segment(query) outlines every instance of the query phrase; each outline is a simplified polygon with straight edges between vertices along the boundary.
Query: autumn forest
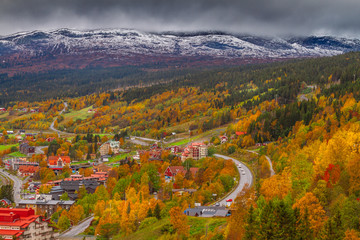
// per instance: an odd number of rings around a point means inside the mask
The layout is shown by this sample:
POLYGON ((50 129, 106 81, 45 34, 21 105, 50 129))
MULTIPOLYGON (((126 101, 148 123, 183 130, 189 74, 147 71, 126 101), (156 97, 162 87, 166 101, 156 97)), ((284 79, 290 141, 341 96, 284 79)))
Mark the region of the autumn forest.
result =
MULTIPOLYGON (((354 52, 337 56, 241 66, 237 67, 166 70, 135 67, 101 69, 63 70, 0 77, 0 123, 0 145, 1 165, 10 157, 26 157, 20 151, 19 132, 26 131, 21 140, 41 151, 27 157, 27 161, 39 163, 31 181, 42 183, 38 193, 49 193, 56 182, 68 178, 75 173, 89 178, 99 166, 92 164, 103 157, 99 149, 109 141, 118 142, 123 152, 107 151, 108 161, 101 165, 108 174, 108 179, 91 193, 82 186, 76 191, 77 199, 70 209, 59 208, 48 218, 56 232, 61 232, 89 217, 94 218, 84 233, 102 239, 283 239, 360 239, 360 53, 354 52), (241 161, 251 171, 252 185, 245 184, 241 192, 226 206, 227 216, 210 218, 184 215, 188 208, 194 209, 198 206, 215 206, 223 198, 229 200, 228 194, 235 190, 244 175, 233 161, 218 157, 218 153, 241 161), (207 146, 207 156, 199 159, 189 158, 185 160, 173 150, 174 145, 184 149, 193 142, 202 142, 207 146), (59 173, 48 167, 49 156, 69 156, 72 162, 59 173), (169 180, 164 176, 168 167, 180 167, 184 170, 169 180), (191 189, 178 195, 177 189, 191 189)), ((60 197, 67 201, 69 196, 65 194, 60 197)), ((25 181, 26 187, 32 183, 25 181)))

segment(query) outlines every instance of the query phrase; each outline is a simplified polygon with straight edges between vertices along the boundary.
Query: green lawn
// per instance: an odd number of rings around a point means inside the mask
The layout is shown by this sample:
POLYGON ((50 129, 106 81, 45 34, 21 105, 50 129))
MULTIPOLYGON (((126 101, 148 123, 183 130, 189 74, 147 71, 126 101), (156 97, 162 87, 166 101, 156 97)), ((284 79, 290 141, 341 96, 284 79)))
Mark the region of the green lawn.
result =
POLYGON ((131 152, 129 153, 125 153, 114 156, 109 159, 109 162, 115 162, 125 158, 126 157, 130 156, 131 155, 135 154, 135 152, 131 152))
POLYGON ((157 239, 162 235, 161 230, 162 226, 163 226, 169 223, 169 218, 164 218, 166 219, 161 219, 161 220, 145 228, 138 231, 133 234, 126 236, 120 235, 113 238, 115 240, 119 239, 128 240, 153 240, 157 239))
POLYGON ((7 155, 10 155, 8 156, 19 157, 26 157, 28 156, 19 152, 14 152, 7 155))
POLYGON ((204 236, 206 231, 206 227, 208 228, 208 232, 210 232, 214 231, 214 229, 220 226, 225 224, 227 222, 226 218, 206 218, 192 217, 188 217, 188 222, 190 226, 190 235, 193 236, 204 236))
MULTIPOLYGON (((188 144, 189 143, 189 139, 187 138, 185 139, 183 139, 179 141, 171 143, 166 146, 170 146, 169 147, 171 146, 182 145, 188 144)), ((198 135, 190 138, 190 142, 191 142, 202 137, 202 135, 198 135)))
POLYGON ((8 149, 12 149, 10 148, 14 146, 18 147, 19 146, 18 142, 17 144, 5 145, 0 145, 0 151, 7 150, 8 149))
POLYGON ((91 162, 93 162, 93 160, 85 160, 81 161, 71 162, 71 165, 86 164, 90 161, 91 162))
POLYGON ((88 117, 93 115, 93 113, 88 113, 88 110, 93 107, 91 105, 90 107, 79 110, 78 111, 74 110, 70 110, 70 112, 68 113, 63 114, 65 121, 72 119, 75 121, 76 119, 80 119, 82 120, 88 118, 88 117))
MULTIPOLYGON (((188 223, 190 226, 190 235, 200 240, 200 236, 204 236, 207 228, 209 233, 210 232, 219 227, 226 224, 227 220, 226 218, 208 218, 188 217, 188 223)), ((137 240, 153 240, 160 238, 162 234, 161 229, 165 224, 170 224, 170 218, 165 218, 145 228, 138 231, 133 234, 127 236, 119 235, 113 238, 114 239, 137 240)))

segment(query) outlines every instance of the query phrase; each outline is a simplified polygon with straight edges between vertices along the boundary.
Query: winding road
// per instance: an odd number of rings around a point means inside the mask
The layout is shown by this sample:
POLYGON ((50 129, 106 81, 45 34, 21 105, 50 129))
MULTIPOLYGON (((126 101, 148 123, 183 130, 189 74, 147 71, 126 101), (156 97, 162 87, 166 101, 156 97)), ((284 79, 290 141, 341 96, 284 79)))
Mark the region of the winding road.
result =
POLYGON ((228 195, 222 199, 216 202, 220 204, 220 206, 226 206, 226 200, 228 199, 232 199, 234 200, 237 196, 243 189, 246 184, 250 186, 253 184, 253 180, 254 178, 252 173, 248 167, 242 162, 234 158, 219 154, 214 154, 215 157, 222 158, 227 160, 231 160, 238 166, 239 164, 244 171, 244 176, 241 172, 239 167, 236 168, 238 169, 240 176, 240 181, 235 190, 228 195))
MULTIPOLYGON (((59 134, 68 134, 70 133, 64 132, 63 132, 59 130, 54 127, 54 124, 58 117, 57 116, 51 124, 49 128, 49 129, 58 133, 59 134)), ((65 111, 68 106, 67 102, 64 102, 64 109, 61 110, 59 114, 60 115, 65 111)))
POLYGON ((88 228, 94 218, 95 217, 91 217, 82 222, 78 225, 74 226, 68 231, 58 236, 60 237, 57 237, 61 239, 64 238, 71 238, 76 236, 85 231, 86 228, 88 228))
POLYGON ((4 170, 2 168, 0 171, 0 175, 1 174, 9 178, 13 181, 14 185, 13 186, 14 202, 15 202, 17 206, 18 204, 21 200, 20 193, 21 188, 23 183, 22 180, 21 180, 15 176, 10 174, 4 170))
MULTIPOLYGON (((231 160, 236 164, 240 177, 240 181, 237 186, 231 193, 220 200, 216 202, 216 204, 220 204, 220 206, 226 206, 227 201, 225 200, 230 199, 234 200, 237 196, 243 189, 245 185, 252 186, 254 177, 252 173, 248 167, 242 162, 234 158, 219 154, 214 154, 215 157, 222 158, 227 160, 231 160), (237 167, 240 166, 241 168, 237 167), (242 169, 243 171, 240 170, 242 169)), ((265 156, 268 162, 269 162, 270 168, 271 176, 275 175, 272 164, 271 159, 267 156, 265 156)), ((256 151, 247 150, 245 151, 259 155, 256 151)))
MULTIPOLYGON (((272 162, 271 160, 268 156, 264 155, 268 162, 270 167, 270 176, 276 175, 275 174, 275 170, 274 172, 272 162)), ((256 152, 251 150, 245 150, 251 153, 253 153, 257 155, 258 155, 260 154, 256 152)))

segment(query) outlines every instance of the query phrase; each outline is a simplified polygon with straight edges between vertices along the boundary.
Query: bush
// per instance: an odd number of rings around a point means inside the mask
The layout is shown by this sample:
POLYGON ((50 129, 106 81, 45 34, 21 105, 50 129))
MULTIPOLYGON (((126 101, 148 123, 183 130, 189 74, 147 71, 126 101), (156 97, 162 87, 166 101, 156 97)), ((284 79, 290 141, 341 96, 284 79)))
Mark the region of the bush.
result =
POLYGON ((231 154, 235 152, 236 148, 234 145, 230 145, 232 146, 229 146, 227 150, 228 154, 231 154))
POLYGON ((139 229, 141 229, 146 228, 146 227, 155 223, 158 221, 156 217, 147 217, 149 218, 145 218, 141 223, 139 227, 139 229))
POLYGON ((214 155, 216 151, 215 147, 212 146, 208 148, 208 156, 213 156, 213 153, 214 155))
POLYGON ((15 146, 12 146, 11 148, 11 152, 17 152, 18 150, 19 149, 15 146))
POLYGON ((175 229, 174 231, 172 224, 169 223, 164 225, 161 227, 161 232, 162 234, 167 233, 174 233, 175 229))

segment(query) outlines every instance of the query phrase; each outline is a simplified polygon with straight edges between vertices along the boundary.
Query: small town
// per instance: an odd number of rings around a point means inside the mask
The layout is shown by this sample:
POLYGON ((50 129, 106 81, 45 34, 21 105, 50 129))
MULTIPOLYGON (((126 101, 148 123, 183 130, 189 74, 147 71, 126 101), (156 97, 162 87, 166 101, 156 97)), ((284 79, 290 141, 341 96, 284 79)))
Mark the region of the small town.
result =
POLYGON ((335 0, 313 1, 278 0, 274 1, 234 0, 211 1, 207 0, 104 0, 2 0, 0 4, 0 240, 295 240, 360 240, 360 0, 335 0))
MULTIPOLYGON (((204 170, 203 164, 209 164, 202 161, 209 157, 209 147, 210 155, 214 155, 214 146, 225 144, 230 140, 226 135, 216 136, 211 139, 212 143, 196 141, 191 141, 191 138, 183 140, 181 145, 167 144, 163 141, 140 137, 128 136, 123 133, 114 136, 106 135, 101 138, 96 135, 90 134, 68 138, 58 133, 48 133, 19 130, 3 130, 2 139, 14 145, 9 152, 4 152, 1 160, 1 174, 3 180, 12 181, 14 188, 1 200, 3 220, 1 220, 0 236, 6 239, 18 238, 23 239, 54 239, 58 238, 65 234, 71 226, 75 227, 79 222, 93 220, 99 207, 97 202, 91 207, 78 203, 87 200, 92 194, 100 199, 106 195, 108 199, 112 194, 117 200, 135 198, 135 202, 139 201, 147 201, 156 208, 146 207, 146 212, 142 213, 144 217, 154 215, 156 211, 165 210, 164 202, 173 199, 190 204, 182 214, 186 216, 205 218, 226 218, 231 216, 231 204, 238 193, 244 187, 244 183, 251 184, 252 178, 251 173, 248 169, 250 182, 242 177, 242 187, 239 181, 240 172, 244 175, 246 166, 240 167, 240 163, 236 163, 229 160, 222 160, 223 168, 211 170, 213 176, 213 171, 222 171, 229 172, 226 179, 222 176, 220 182, 226 184, 221 191, 213 189, 208 199, 201 197, 201 186, 203 181, 211 181, 210 172, 204 170), (128 183, 116 180, 130 172, 141 170, 148 168, 141 177, 140 186, 136 187, 137 183, 128 183), (127 184, 127 189, 120 190, 124 196, 119 195, 118 188, 124 188, 127 184), (135 188, 140 188, 139 195, 135 193, 135 188)), ((232 138, 244 135, 244 132, 236 132, 232 138)), ((157 218, 162 218, 157 211, 157 218)), ((86 231, 88 225, 81 230, 86 231)), ((209 161, 218 161, 210 158, 209 161)))

